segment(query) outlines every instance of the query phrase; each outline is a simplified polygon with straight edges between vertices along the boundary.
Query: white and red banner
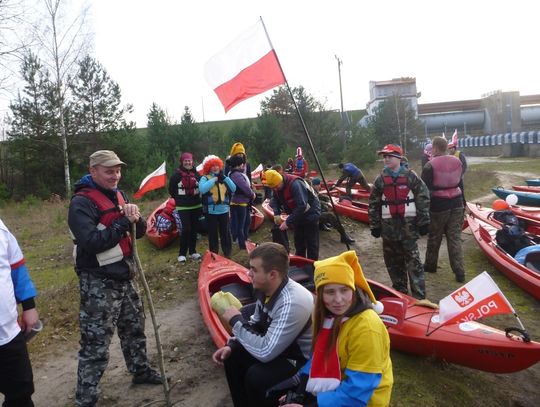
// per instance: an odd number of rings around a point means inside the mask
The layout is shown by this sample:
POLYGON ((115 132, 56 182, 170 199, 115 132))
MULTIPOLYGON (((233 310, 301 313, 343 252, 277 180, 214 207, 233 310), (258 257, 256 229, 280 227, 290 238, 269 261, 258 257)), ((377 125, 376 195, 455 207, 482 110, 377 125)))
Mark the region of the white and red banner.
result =
POLYGON ((263 170, 263 166, 261 162, 251 173, 251 178, 254 179, 258 178, 260 177, 263 170))
POLYGON ((465 322, 500 314, 515 313, 513 308, 497 285, 486 271, 485 271, 463 286, 444 298, 439 303, 439 321, 441 325, 465 322))
POLYGON ((264 92, 286 82, 276 55, 265 32, 262 20, 259 20, 256 24, 243 33, 207 62, 205 68, 205 76, 207 81, 216 93, 226 112, 241 101, 264 92))
POLYGON ((139 190, 133 195, 134 198, 139 199, 145 194, 149 191, 165 187, 167 182, 166 171, 166 162, 164 161, 157 169, 150 174, 141 182, 139 190))

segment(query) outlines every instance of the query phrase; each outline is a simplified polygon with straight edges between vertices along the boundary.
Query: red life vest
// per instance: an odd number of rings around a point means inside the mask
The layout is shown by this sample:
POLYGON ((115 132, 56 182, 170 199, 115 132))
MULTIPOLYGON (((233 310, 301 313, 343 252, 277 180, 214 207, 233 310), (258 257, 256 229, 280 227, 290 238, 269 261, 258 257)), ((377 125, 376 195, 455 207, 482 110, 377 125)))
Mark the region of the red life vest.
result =
POLYGON ((178 195, 199 195, 198 183, 197 179, 195 175, 195 169, 187 170, 182 167, 176 169, 181 176, 181 180, 178 184, 178 195))
POLYGON ((462 164, 459 159, 452 155, 445 155, 443 156, 436 156, 431 159, 430 163, 433 169, 433 184, 431 194, 432 197, 443 198, 455 198, 463 194, 459 186, 462 174, 462 164))
MULTIPOLYGON (((126 203, 121 192, 117 190, 116 194, 119 205, 115 205, 105 194, 94 188, 85 188, 75 193, 75 195, 84 196, 93 202, 96 206, 99 212, 100 218, 96 229, 102 230, 112 225, 113 221, 123 216, 123 208, 126 203)), ((116 246, 103 252, 96 254, 96 257, 100 266, 114 263, 132 255, 132 244, 130 234, 125 234, 116 246)))
POLYGON ((159 214, 160 215, 172 222, 174 218, 172 213, 176 208, 175 200, 173 198, 169 198, 165 206, 156 216, 159 214))
POLYGON ((383 219, 396 218, 412 217, 416 216, 416 207, 414 197, 414 195, 410 189, 407 175, 401 174, 397 177, 393 177, 389 175, 383 174, 383 180, 384 184, 382 200, 381 215, 383 219))
MULTIPOLYGON (((297 180, 301 182, 305 182, 302 177, 294 175, 288 174, 283 175, 284 184, 283 188, 278 193, 279 199, 284 207, 287 214, 291 214, 296 207, 296 203, 291 193, 291 184, 297 180)), ((309 197, 307 201, 312 202, 311 194, 308 187, 308 193, 309 197)), ((310 207, 309 203, 306 208, 306 213, 310 207)))

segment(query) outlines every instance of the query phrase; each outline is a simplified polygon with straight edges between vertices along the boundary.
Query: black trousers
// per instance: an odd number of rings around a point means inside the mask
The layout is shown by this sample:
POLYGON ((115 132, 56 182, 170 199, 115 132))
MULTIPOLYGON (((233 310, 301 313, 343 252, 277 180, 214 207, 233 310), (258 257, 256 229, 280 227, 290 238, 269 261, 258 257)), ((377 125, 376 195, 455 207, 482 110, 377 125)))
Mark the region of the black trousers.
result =
POLYGON ((202 208, 194 208, 196 209, 182 210, 178 211, 182 224, 182 229, 180 232, 180 242, 179 255, 186 256, 189 250, 189 254, 196 253, 197 234, 199 227, 199 219, 202 213, 202 208))
POLYGON ((294 234, 295 254, 299 256, 306 257, 313 260, 318 260, 319 254, 319 224, 318 219, 311 222, 302 221, 294 224, 294 234))
POLYGON ((29 357, 23 333, 22 332, 10 342, 4 345, 0 346, 0 392, 4 394, 5 400, 2 405, 5 407, 34 407, 31 397, 34 391, 33 379, 33 375, 29 357))
POLYGON ((206 214, 207 229, 209 245, 209 250, 214 253, 219 254, 219 243, 218 239, 220 240, 223 253, 225 257, 230 257, 232 249, 232 241, 230 227, 230 219, 228 211, 227 213, 218 215, 212 214, 206 214))
POLYGON ((259 361, 249 354, 244 348, 240 347, 234 349, 229 358, 225 360, 225 371, 234 407, 270 407, 277 406, 279 395, 273 397, 268 399, 265 396, 267 390, 277 384, 294 375, 301 366, 296 367, 289 360, 279 357, 269 362, 265 363, 259 361))

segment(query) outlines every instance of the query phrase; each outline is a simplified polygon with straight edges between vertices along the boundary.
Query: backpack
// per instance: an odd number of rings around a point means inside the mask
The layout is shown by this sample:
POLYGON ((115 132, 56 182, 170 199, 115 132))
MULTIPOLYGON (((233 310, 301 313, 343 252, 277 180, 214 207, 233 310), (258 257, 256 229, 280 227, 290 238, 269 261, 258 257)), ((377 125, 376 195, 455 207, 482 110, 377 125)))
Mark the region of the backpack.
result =
POLYGON ((512 257, 523 248, 531 245, 531 241, 525 234, 525 230, 518 224, 507 223, 503 224, 501 229, 496 232, 496 241, 498 245, 512 257))

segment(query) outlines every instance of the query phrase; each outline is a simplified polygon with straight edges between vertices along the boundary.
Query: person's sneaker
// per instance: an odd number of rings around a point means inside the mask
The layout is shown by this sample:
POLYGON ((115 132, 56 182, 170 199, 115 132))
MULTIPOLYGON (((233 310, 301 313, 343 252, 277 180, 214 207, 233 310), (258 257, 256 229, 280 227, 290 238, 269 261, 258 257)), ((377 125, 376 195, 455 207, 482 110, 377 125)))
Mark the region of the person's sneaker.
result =
POLYGON ((455 276, 456 282, 462 283, 465 282, 465 275, 457 275, 455 276))
POLYGON ((132 383, 135 384, 162 384, 162 377, 159 373, 152 369, 149 369, 144 372, 140 374, 135 374, 132 379, 132 383))
POLYGON ((201 255, 198 253, 194 253, 190 255, 190 259, 194 261, 199 261, 201 259, 201 255))
POLYGON ((186 256, 184 256, 180 255, 179 257, 178 255, 178 262, 182 264, 184 264, 185 263, 187 259, 186 260, 186 256))

